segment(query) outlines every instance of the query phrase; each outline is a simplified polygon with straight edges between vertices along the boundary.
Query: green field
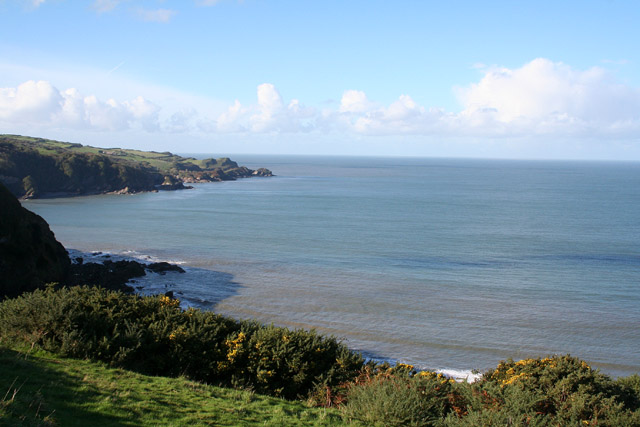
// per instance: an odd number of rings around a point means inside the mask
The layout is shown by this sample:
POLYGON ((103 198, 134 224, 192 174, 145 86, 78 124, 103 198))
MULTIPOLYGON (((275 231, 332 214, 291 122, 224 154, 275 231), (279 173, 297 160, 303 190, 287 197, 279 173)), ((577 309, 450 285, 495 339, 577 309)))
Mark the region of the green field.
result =
POLYGON ((159 152, 117 148, 102 148, 79 144, 26 136, 14 135, 0 135, 12 141, 24 143, 35 149, 44 155, 52 155, 65 152, 67 153, 84 154, 105 155, 119 162, 128 162, 132 164, 146 164, 159 170, 165 172, 175 168, 177 164, 185 166, 193 165, 204 170, 220 168, 225 169, 228 158, 199 160, 194 158, 180 156, 167 152, 159 152))
POLYGON ((23 425, 96 426, 214 425, 219 426, 257 425, 264 426, 310 425, 325 426, 345 425, 338 410, 307 407, 303 402, 286 400, 260 395, 247 391, 216 387, 178 378, 146 376, 121 369, 110 368, 101 363, 57 357, 42 351, 32 353, 0 347, 0 426, 23 425))

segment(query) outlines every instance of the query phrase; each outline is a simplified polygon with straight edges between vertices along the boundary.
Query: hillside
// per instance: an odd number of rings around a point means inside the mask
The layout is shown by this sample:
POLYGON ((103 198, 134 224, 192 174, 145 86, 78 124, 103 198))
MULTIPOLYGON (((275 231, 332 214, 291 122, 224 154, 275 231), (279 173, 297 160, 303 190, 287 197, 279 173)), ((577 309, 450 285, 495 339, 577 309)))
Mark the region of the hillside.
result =
POLYGON ((15 196, 22 198, 33 198, 95 194, 115 192, 122 193, 132 193, 148 191, 185 189, 184 183, 222 181, 255 176, 272 176, 271 171, 264 169, 252 170, 226 158, 214 159, 198 159, 178 156, 168 152, 159 153, 117 148, 101 148, 31 137, 12 135, 0 135, 0 182, 4 183, 15 196))
POLYGON ((258 394, 251 391, 236 390, 199 383, 182 378, 170 378, 144 375, 121 369, 110 368, 102 363, 64 358, 43 351, 27 352, 0 347, 0 385, 4 399, 0 400, 0 425, 39 425, 82 426, 91 425, 112 426, 203 425, 232 426, 284 426, 307 425, 332 426, 345 424, 338 410, 308 407, 302 402, 285 400, 258 394))

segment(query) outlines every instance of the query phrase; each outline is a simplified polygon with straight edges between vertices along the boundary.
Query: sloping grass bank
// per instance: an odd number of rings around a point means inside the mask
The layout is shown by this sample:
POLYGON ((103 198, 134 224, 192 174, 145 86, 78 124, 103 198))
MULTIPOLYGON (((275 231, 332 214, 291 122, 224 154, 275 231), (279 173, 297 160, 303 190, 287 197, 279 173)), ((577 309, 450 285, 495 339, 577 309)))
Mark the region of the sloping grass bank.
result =
POLYGON ((334 426, 343 424, 340 414, 336 409, 311 408, 299 401, 289 401, 245 391, 206 385, 185 379, 148 376, 121 369, 111 368, 102 363, 58 357, 43 351, 32 353, 0 347, 0 425, 116 426, 201 425, 232 426, 245 425, 275 426, 292 425, 334 426))

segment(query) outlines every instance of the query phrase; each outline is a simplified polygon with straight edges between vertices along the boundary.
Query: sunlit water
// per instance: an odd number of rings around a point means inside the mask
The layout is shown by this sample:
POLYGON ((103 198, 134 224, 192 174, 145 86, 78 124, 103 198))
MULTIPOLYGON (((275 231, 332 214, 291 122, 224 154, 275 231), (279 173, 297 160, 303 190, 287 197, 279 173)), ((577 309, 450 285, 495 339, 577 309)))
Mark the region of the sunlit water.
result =
POLYGON ((83 251, 101 251, 180 262, 188 269, 185 275, 174 273, 137 282, 143 293, 175 291, 184 303, 235 316, 293 327, 313 328, 345 339, 348 345, 376 358, 397 360, 432 369, 482 370, 496 365, 500 359, 571 353, 616 376, 640 372, 640 164, 461 160, 234 156, 234 160, 252 167, 269 167, 278 177, 196 185, 194 190, 121 196, 111 195, 32 201, 23 204, 43 216, 65 246, 83 251))

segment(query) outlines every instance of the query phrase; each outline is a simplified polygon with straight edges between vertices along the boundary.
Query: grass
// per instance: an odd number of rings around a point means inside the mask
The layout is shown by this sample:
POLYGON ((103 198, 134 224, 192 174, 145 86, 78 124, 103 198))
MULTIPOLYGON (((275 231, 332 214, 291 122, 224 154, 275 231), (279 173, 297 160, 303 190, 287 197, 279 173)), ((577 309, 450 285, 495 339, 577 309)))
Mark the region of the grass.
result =
POLYGON ((29 144, 43 155, 51 155, 64 151, 82 154, 99 154, 106 155, 116 161, 127 161, 135 164, 140 163, 145 163, 163 172, 167 172, 174 167, 176 161, 193 164, 207 170, 203 160, 180 156, 166 152, 162 153, 150 151, 143 151, 131 149, 111 148, 101 148, 72 143, 18 135, 0 135, 11 139, 17 141, 29 144))
POLYGON ((0 347, 0 426, 27 425, 93 426, 200 425, 233 426, 241 425, 280 426, 312 425, 317 426, 332 426, 345 424, 338 410, 307 407, 304 403, 297 401, 288 401, 256 394, 250 391, 228 389, 198 383, 181 378, 151 377, 89 361, 62 358, 40 351, 33 353, 0 347))

